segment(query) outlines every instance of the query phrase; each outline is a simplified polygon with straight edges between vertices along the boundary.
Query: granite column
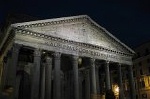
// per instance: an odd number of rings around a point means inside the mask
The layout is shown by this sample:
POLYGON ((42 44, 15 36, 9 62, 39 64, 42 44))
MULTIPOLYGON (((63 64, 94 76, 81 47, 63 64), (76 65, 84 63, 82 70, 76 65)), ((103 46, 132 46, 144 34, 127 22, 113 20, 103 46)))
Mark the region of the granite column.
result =
POLYGON ((78 71, 78 56, 72 56, 72 61, 73 59, 72 63, 73 61, 73 70, 74 84, 74 96, 75 98, 73 99, 79 99, 79 81, 78 74, 79 76, 78 71))
POLYGON ((61 53, 57 52, 55 52, 54 55, 54 82, 53 86, 54 84, 53 91, 54 89, 53 93, 54 95, 53 94, 54 98, 52 99, 61 99, 61 74, 60 76, 61 68, 61 53))
POLYGON ((111 88, 110 81, 110 77, 109 66, 109 62, 107 61, 105 65, 105 70, 106 82, 106 90, 112 89, 111 88))
POLYGON ((51 99, 51 94, 52 86, 51 88, 52 80, 52 58, 48 57, 46 57, 46 61, 45 74, 46 75, 45 78, 45 87, 46 85, 45 92, 45 99, 51 99))
POLYGON ((40 73, 41 59, 41 53, 40 49, 35 49, 34 52, 34 65, 32 69, 34 69, 32 71, 32 75, 31 90, 31 99, 39 99, 39 92, 40 88, 39 90, 40 84, 40 73))

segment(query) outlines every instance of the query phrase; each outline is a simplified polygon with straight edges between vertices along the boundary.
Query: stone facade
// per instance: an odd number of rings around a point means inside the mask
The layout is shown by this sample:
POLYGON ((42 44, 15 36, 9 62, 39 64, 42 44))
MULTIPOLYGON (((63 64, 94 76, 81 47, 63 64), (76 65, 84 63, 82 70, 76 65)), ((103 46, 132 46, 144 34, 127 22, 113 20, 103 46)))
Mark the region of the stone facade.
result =
MULTIPOLYGON (((100 97, 102 93, 102 85, 100 88, 101 79, 100 81, 100 77, 103 73, 105 77, 105 89, 107 90, 112 88, 112 84, 110 80, 110 69, 116 70, 114 69, 120 64, 119 66, 124 66, 128 67, 129 73, 129 78, 131 97, 133 99, 135 99, 135 94, 133 76, 131 65, 132 65, 132 57, 135 52, 121 42, 111 34, 104 28, 99 25, 95 22, 89 17, 85 15, 80 15, 82 16, 77 16, 60 18, 43 20, 12 24, 8 29, 3 39, 0 43, 1 57, 1 63, 7 63, 1 66, 7 68, 2 70, 3 74, 2 85, 5 85, 4 81, 5 82, 14 86, 16 91, 15 97, 27 96, 33 99, 39 99, 37 98, 45 99, 49 99, 50 97, 53 99, 70 99, 72 96, 75 99, 88 99, 93 98, 100 97), (24 72, 27 73, 26 78, 30 81, 25 83, 27 85, 22 85, 21 81, 23 81, 24 77, 24 72), (30 63, 33 65, 29 68, 28 74, 25 70, 24 66, 30 63), (25 91, 30 90, 28 94, 28 95, 21 94, 19 90, 25 91), (23 88, 21 90, 20 86, 26 86, 30 87, 30 89, 23 88), (3 62, 4 58, 6 58, 7 62, 3 62), (79 65, 79 59, 83 60, 79 65), (8 52, 11 53, 10 57, 8 52), (23 63, 24 65, 18 65, 23 63), (14 83, 17 81, 17 84, 14 83), (24 59, 20 58, 24 57, 24 59)), ((118 71, 119 77, 119 81, 117 82, 122 82, 121 67, 119 67, 118 71)), ((120 98, 123 99, 123 94, 122 83, 119 83, 121 90, 120 98)))
POLYGON ((135 52, 137 53, 136 57, 134 57, 133 64, 133 68, 134 76, 136 83, 136 90, 138 91, 136 91, 138 99, 142 99, 145 98, 149 99, 150 97, 150 42, 146 42, 135 48, 135 52))

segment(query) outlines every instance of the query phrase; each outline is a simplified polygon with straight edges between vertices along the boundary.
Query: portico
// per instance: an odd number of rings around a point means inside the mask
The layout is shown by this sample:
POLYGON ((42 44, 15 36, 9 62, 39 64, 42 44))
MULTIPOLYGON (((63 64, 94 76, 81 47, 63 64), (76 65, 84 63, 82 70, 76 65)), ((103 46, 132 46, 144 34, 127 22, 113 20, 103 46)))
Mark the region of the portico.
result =
POLYGON ((89 17, 85 15, 80 16, 68 17, 36 21, 20 23, 12 24, 8 33, 5 37, 4 41, 0 43, 1 53, 1 61, 5 57, 7 60, 3 66, 6 69, 3 69, 3 75, 2 84, 9 84, 14 86, 16 91, 15 97, 19 98, 20 90, 25 91, 30 90, 28 94, 22 96, 27 96, 33 99, 71 99, 72 97, 75 99, 100 99, 100 95, 102 90, 101 84, 102 78, 100 77, 104 73, 105 89, 108 90, 112 88, 110 73, 111 66, 116 67, 118 72, 120 93, 120 99, 123 99, 124 95, 124 91, 122 83, 122 75, 121 66, 126 66, 129 71, 129 80, 131 96, 132 99, 135 99, 135 93, 133 77, 132 68, 132 57, 134 53, 131 49, 121 42, 111 34, 107 30, 100 26, 96 23, 89 17), (22 79, 26 79, 21 75, 25 75, 26 72, 26 76, 29 81, 24 85, 21 83, 22 79), (21 90, 20 86, 31 86, 29 89, 23 88, 21 90), (82 61, 80 65, 79 62, 80 58, 82 61), (26 57, 25 59, 21 59, 22 57, 26 57), (28 53, 30 55, 25 55, 28 53))

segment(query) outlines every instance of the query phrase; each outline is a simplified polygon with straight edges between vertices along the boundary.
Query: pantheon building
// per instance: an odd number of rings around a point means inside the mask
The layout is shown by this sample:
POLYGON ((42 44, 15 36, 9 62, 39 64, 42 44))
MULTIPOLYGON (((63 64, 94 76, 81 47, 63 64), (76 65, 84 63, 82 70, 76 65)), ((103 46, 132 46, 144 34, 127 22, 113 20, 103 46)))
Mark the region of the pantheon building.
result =
POLYGON ((119 87, 119 99, 124 99, 127 97, 126 92, 123 81, 123 76, 124 68, 127 72, 128 76, 128 99, 135 99, 135 86, 133 77, 132 66, 132 58, 135 52, 115 37, 105 29, 92 20, 89 16, 85 15, 81 15, 79 16, 66 17, 58 18, 41 20, 18 23, 12 24, 1 34, 0 41, 0 73, 1 80, 0 78, 1 89, 5 85, 12 85, 14 88, 14 94, 11 99, 103 99, 101 96, 105 95, 106 90, 112 89, 113 84, 117 83, 119 87), (115 75, 117 77, 114 79, 115 75))

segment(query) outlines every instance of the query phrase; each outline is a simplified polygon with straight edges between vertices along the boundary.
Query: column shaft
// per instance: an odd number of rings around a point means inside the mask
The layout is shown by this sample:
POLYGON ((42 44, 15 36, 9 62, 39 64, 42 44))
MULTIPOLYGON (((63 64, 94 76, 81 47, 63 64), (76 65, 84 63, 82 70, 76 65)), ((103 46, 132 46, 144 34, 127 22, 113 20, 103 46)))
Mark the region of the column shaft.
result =
POLYGON ((79 76, 78 71, 78 57, 76 56, 72 56, 73 60, 73 69, 74 83, 74 96, 75 98, 73 99, 79 99, 79 81, 78 74, 79 76))
POLYGON ((45 99, 45 87, 46 89, 45 82, 45 64, 43 64, 41 70, 41 99, 45 99))
POLYGON ((0 58, 0 75, 1 79, 0 77, 0 84, 1 82, 2 76, 3 66, 3 62, 0 58))
POLYGON ((54 85, 53 90, 54 88, 53 94, 54 92, 54 98, 52 99, 61 99, 61 81, 60 68, 61 64, 60 66, 61 60, 61 54, 59 53, 54 53, 54 85))
POLYGON ((0 59, 0 90, 2 90, 2 88, 4 80, 5 76, 4 78, 5 75, 2 74, 5 74, 5 66, 3 60, 0 59))
POLYGON ((18 44, 13 44, 13 46, 11 52, 11 57, 9 59, 7 66, 8 66, 7 69, 7 79, 6 77, 7 81, 7 83, 6 81, 7 85, 12 85, 14 88, 14 93, 12 97, 13 98, 17 98, 18 97, 16 91, 17 93, 18 88, 17 90, 16 79, 17 67, 18 61, 19 51, 21 46, 18 44))
POLYGON ((7 84, 10 85, 14 86, 15 89, 16 85, 15 87, 16 83, 16 75, 18 60, 18 58, 20 46, 19 44, 14 44, 12 50, 11 56, 11 60, 8 61, 8 70, 7 74, 8 72, 7 77, 7 84))
MULTIPOLYGON (((83 96, 83 91, 82 90, 84 90, 82 86, 82 79, 83 79, 82 76, 81 77, 79 72, 79 99, 82 99, 83 96)), ((81 75, 82 75, 82 74, 81 75)))
POLYGON ((84 71, 86 72, 85 85, 85 99, 90 99, 90 79, 89 70, 84 71))
POLYGON ((96 82, 97 90, 97 94, 100 94, 100 88, 99 75, 99 67, 96 67, 96 82))
POLYGON ((94 98, 98 96, 96 96, 97 94, 96 82, 96 78, 95 65, 95 59, 92 59, 91 57, 90 61, 91 65, 90 67, 91 71, 91 98, 94 99, 96 99, 94 98))
POLYGON ((10 52, 7 58, 7 62, 6 65, 4 69, 5 69, 5 76, 4 81, 4 85, 9 85, 9 80, 10 76, 9 78, 10 74, 9 74, 11 69, 10 64, 11 66, 11 57, 10 52))
POLYGON ((46 59, 46 65, 45 69, 46 67, 45 72, 45 76, 46 74, 45 81, 46 86, 45 91, 45 99, 51 99, 51 94, 52 86, 51 88, 52 78, 52 58, 48 57, 46 59))
POLYGON ((122 79, 121 66, 121 64, 119 64, 118 67, 118 72, 119 84, 119 99, 124 99, 124 97, 123 86, 122 79))
POLYGON ((2 90, 3 88, 7 83, 7 79, 8 69, 9 65, 8 67, 8 60, 10 63, 11 57, 10 52, 9 50, 6 57, 4 57, 4 58, 1 62, 1 67, 2 65, 1 70, 2 68, 1 73, 1 86, 0 84, 2 90), (6 60, 7 60, 7 61, 6 62, 6 60))
POLYGON ((22 78, 21 75, 17 75, 16 78, 16 83, 15 96, 16 96, 15 99, 19 99, 19 90, 21 79, 22 78))
POLYGON ((40 65, 41 61, 40 63, 41 59, 41 51, 39 49, 35 49, 34 54, 34 64, 33 68, 32 72, 33 70, 32 75, 32 80, 31 84, 32 82, 31 89, 31 99, 39 99, 39 93, 40 79, 40 65))
POLYGON ((129 76, 129 81, 130 89, 130 93, 131 99, 136 99, 135 90, 135 85, 134 81, 133 74, 132 66, 130 65, 128 66, 129 76))
POLYGON ((111 88, 110 81, 110 77, 109 66, 109 62, 106 62, 105 69, 106 82, 106 90, 112 89, 111 88))

